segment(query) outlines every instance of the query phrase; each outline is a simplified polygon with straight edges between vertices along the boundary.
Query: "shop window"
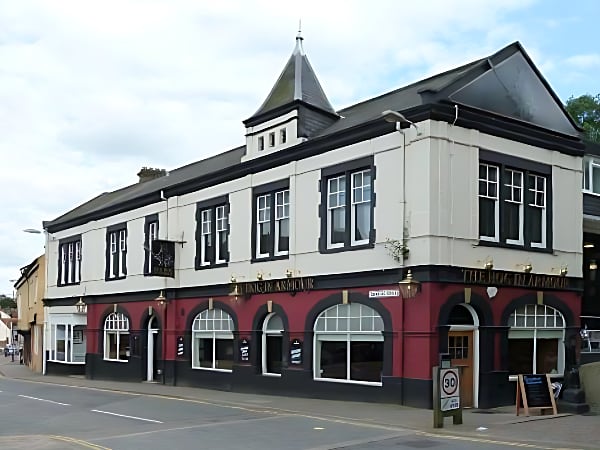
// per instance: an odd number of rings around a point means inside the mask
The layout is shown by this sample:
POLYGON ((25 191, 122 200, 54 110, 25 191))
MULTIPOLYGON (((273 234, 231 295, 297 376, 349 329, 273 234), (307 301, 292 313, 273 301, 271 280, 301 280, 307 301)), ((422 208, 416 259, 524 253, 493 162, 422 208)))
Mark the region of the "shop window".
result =
POLYGON ((541 373, 558 374, 564 372, 564 330, 565 326, 564 319, 559 311, 549 306, 533 304, 520 307, 511 314, 508 325, 510 326, 508 347, 509 353, 509 371, 511 375, 527 373, 541 373))
POLYGON ((380 384, 383 365, 383 320, 377 312, 368 306, 356 303, 336 305, 324 311, 317 317, 314 327, 315 354, 314 367, 314 378, 331 381, 362 382, 367 383, 380 384))
POLYGON ((544 165, 525 162, 513 157, 503 157, 481 150, 480 157, 499 161, 481 161, 479 165, 478 190, 479 206, 479 235, 481 241, 503 245, 545 249, 551 246, 550 188, 551 184, 550 175, 551 169, 544 165))
POLYGON ((262 360, 263 374, 280 375, 282 366, 283 342, 283 323, 281 317, 273 313, 265 319, 263 327, 262 352, 262 360))
POLYGON ((234 324, 233 320, 229 314, 222 310, 218 309, 206 310, 197 315, 192 324, 192 369, 208 369, 224 371, 231 371, 233 366, 233 338, 234 324))
POLYGON ((104 359, 110 361, 128 361, 130 354, 130 345, 129 320, 123 313, 112 313, 107 316, 104 325, 104 359))
MULTIPOLYGON (((85 325, 77 325, 70 323, 56 324, 58 323, 50 323, 50 339, 48 343, 48 361, 70 364, 85 364, 85 359, 86 347, 84 333, 85 325)), ((35 337, 37 341, 40 331, 36 329, 35 337)))

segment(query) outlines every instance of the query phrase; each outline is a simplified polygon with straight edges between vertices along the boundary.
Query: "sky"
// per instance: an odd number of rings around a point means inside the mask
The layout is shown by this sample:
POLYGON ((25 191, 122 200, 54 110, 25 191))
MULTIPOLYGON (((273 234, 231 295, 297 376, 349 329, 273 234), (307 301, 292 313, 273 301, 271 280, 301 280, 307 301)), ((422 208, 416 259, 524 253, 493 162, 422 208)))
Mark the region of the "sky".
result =
POLYGON ((488 55, 518 40, 562 101, 578 95, 600 93, 600 50, 595 32, 600 9, 598 0, 561 1, 547 0, 424 0, 417 2, 382 0, 375 2, 347 0, 238 0, 234 1, 170 0, 0 0, 0 165, 3 189, 0 194, 0 294, 13 295, 13 280, 19 278, 20 269, 44 252, 44 234, 24 233, 25 229, 43 230, 42 221, 54 219, 103 192, 115 190, 137 182, 137 172, 144 166, 172 169, 245 144, 243 120, 251 116, 263 102, 291 54, 301 20, 304 49, 333 107, 339 109, 488 55))

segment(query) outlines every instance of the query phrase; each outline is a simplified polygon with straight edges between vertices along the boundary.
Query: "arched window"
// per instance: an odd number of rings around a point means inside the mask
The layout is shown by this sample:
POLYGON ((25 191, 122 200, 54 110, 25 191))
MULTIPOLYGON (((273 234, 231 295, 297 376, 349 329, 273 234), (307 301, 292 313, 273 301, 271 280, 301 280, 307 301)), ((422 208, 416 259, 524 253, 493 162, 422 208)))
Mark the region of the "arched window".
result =
POLYGON ((508 323, 509 329, 509 374, 546 373, 564 373, 564 334, 565 322, 563 316, 558 310, 546 305, 530 304, 518 308, 510 315, 508 323))
POLYGON ((192 368, 197 369, 211 369, 216 370, 231 371, 233 364, 233 339, 234 323, 230 315, 221 309, 213 309, 211 310, 206 310, 197 315, 193 322, 192 329, 192 368))
POLYGON ((262 348, 262 368, 263 374, 274 375, 280 375, 281 373, 283 350, 283 335, 284 327, 281 317, 272 313, 265 318, 263 327, 262 348))
POLYGON ((317 317, 314 327, 314 379, 342 380, 360 382, 381 383, 381 373, 383 365, 383 333, 384 327, 382 318, 373 308, 357 303, 336 305, 324 311, 317 317))
POLYGON ((104 359, 112 361, 127 361, 130 355, 129 328, 129 320, 123 313, 111 313, 106 317, 104 324, 104 359))

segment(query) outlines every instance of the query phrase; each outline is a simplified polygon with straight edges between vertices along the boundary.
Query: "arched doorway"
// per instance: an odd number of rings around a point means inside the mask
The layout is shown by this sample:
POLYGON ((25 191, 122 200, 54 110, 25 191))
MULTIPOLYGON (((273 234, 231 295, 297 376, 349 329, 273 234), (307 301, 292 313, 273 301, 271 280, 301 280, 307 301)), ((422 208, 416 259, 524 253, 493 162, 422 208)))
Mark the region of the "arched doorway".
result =
POLYGON ((266 375, 272 375, 281 376, 283 353, 283 335, 284 329, 283 322, 280 316, 274 313, 270 313, 265 319, 263 327, 262 340, 262 373, 266 375))
POLYGON ((452 366, 459 367, 461 371, 460 389, 461 405, 464 407, 478 407, 479 363, 479 319, 477 314, 472 306, 464 303, 454 306, 450 313, 448 320, 449 329, 448 336, 448 352, 450 355, 452 366))
POLYGON ((146 380, 150 382, 155 381, 156 379, 157 358, 159 329, 157 323, 157 318, 153 315, 148 319, 147 332, 147 361, 146 380))

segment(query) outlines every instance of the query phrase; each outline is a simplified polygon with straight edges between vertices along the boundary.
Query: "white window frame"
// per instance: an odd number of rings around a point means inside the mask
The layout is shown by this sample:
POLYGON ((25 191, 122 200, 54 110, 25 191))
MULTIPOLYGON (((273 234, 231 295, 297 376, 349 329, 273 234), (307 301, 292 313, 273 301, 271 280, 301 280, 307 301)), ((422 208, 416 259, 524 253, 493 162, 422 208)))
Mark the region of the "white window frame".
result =
POLYGON ((359 205, 368 204, 369 220, 369 234, 371 229, 371 169, 364 169, 350 173, 351 181, 351 214, 350 241, 352 246, 367 244, 369 243, 369 235, 366 239, 355 240, 355 231, 359 205), (358 175, 361 175, 362 183, 360 186, 356 185, 356 179, 358 175), (368 174, 368 183, 363 182, 368 174), (360 194, 360 199, 357 200, 358 194, 360 194))
POLYGON ((221 252, 221 245, 222 240, 221 238, 223 234, 227 235, 228 229, 228 218, 226 212, 226 205, 220 205, 215 207, 216 224, 215 243, 215 264, 225 263, 227 259, 220 259, 219 256, 221 252))
POLYGON ((59 281, 59 285, 66 285, 79 283, 80 281, 81 249, 81 239, 60 244, 59 253, 60 251, 61 276, 59 281))
POLYGON ((265 223, 269 230, 269 235, 272 240, 275 237, 270 234, 271 226, 271 193, 267 193, 256 196, 256 245, 256 258, 266 258, 270 256, 269 251, 265 253, 260 253, 261 241, 261 225, 265 223), (261 200, 264 200, 264 206, 261 208, 261 200))
POLYGON ((327 179, 327 248, 331 249, 344 247, 345 243, 344 242, 332 243, 333 212, 337 209, 342 209, 344 213, 343 215, 344 219, 344 235, 350 231, 346 229, 346 222, 345 218, 347 213, 346 208, 346 174, 335 176, 333 176, 327 179), (337 181, 337 190, 332 191, 331 187, 334 180, 337 181), (335 198, 335 202, 331 201, 335 198))
MULTIPOLYGON (((212 237, 212 224, 213 212, 212 208, 202 209, 200 215, 201 221, 200 225, 201 229, 201 266, 207 266, 211 265, 211 261, 208 255, 207 247, 210 247, 210 241, 212 237)), ((215 247, 215 251, 217 246, 212 246, 215 247)))
POLYGON ((528 174, 529 177, 533 178, 534 182, 533 188, 529 188, 529 191, 533 197, 533 202, 528 204, 529 207, 541 209, 541 242, 530 242, 531 247, 542 248, 546 248, 547 222, 546 216, 547 212, 546 207, 547 203, 547 199, 546 195, 547 191, 546 184, 547 186, 547 179, 546 177, 534 174, 528 174), (538 204, 538 194, 542 195, 542 199, 541 204, 538 204), (541 180, 542 188, 539 190, 539 184, 537 183, 541 180))
POLYGON ((110 233, 110 252, 113 256, 116 252, 117 254, 117 233, 116 231, 110 233))
POLYGON ((275 132, 269 132, 268 135, 268 143, 270 148, 271 148, 275 147, 276 143, 275 136, 275 132))
POLYGON ((148 223, 148 244, 147 259, 147 263, 148 271, 150 272, 152 265, 152 242, 158 239, 158 220, 154 220, 148 223))
POLYGON ((524 243, 524 207, 523 209, 524 201, 524 179, 525 173, 522 171, 509 168, 505 168, 506 175, 508 179, 504 185, 509 191, 509 195, 503 200, 507 203, 518 204, 519 216, 518 233, 520 238, 516 239, 506 239, 506 244, 520 245, 521 247, 524 243), (515 184, 515 175, 520 174, 520 184, 515 184))
POLYGON ((494 201, 494 228, 495 232, 494 236, 488 236, 480 235, 479 238, 481 240, 495 242, 499 242, 499 231, 500 227, 499 220, 499 193, 500 187, 499 182, 500 178, 499 167, 495 165, 484 163, 479 163, 480 169, 483 165, 486 169, 486 178, 478 178, 478 190, 481 183, 485 183, 486 188, 486 192, 484 193, 479 192, 479 197, 494 201), (494 181, 489 178, 490 170, 494 170, 496 173, 496 180, 494 181), (490 194, 491 189, 489 188, 495 184, 495 195, 490 194))
POLYGON ((281 226, 282 222, 287 220, 288 225, 287 229, 288 233, 288 247, 289 249, 290 231, 290 216, 289 212, 290 208, 290 193, 289 189, 279 191, 275 192, 275 232, 273 237, 274 243, 274 255, 277 256, 288 255, 290 250, 283 250, 279 249, 279 243, 281 232, 281 226))
POLYGON ((600 186, 594 186, 593 177, 594 170, 600 170, 600 160, 593 158, 585 158, 583 163, 584 167, 583 187, 583 191, 589 194, 596 195, 600 195, 600 186))
POLYGON ((313 380, 319 381, 382 386, 382 382, 356 380, 350 379, 351 369, 351 343, 368 341, 375 342, 384 342, 383 332, 384 328, 383 319, 379 313, 369 306, 357 303, 335 305, 321 312, 315 320, 313 328, 313 380), (337 341, 346 343, 346 379, 321 377, 321 370, 320 366, 321 350, 319 343, 323 341, 337 341), (359 325, 358 329, 354 326, 357 322, 359 325))
MULTIPOLYGON (((48 361, 64 364, 81 365, 85 364, 85 329, 83 332, 83 342, 84 350, 81 361, 75 361, 74 348, 75 343, 73 337, 75 327, 80 327, 85 328, 85 324, 74 322, 53 322, 51 317, 48 325, 50 332, 50 336, 47 347, 48 355, 48 361), (57 331, 58 327, 65 327, 65 346, 64 359, 59 359, 57 353, 57 331)), ((35 338, 37 342, 35 344, 36 349, 39 349, 39 335, 41 334, 40 327, 36 327, 36 333, 35 338)), ((36 351, 37 354, 39 350, 36 351)))
MULTIPOLYGON (((537 375, 537 345, 538 335, 544 332, 554 331, 558 334, 552 338, 558 340, 557 363, 557 371, 550 376, 560 377, 564 373, 565 363, 565 332, 566 322, 564 316, 556 309, 547 305, 529 304, 520 307, 512 312, 508 320, 509 331, 508 335, 508 339, 515 338, 519 338, 523 339, 522 335, 516 336, 518 332, 530 332, 532 335, 525 338, 529 339, 533 339, 533 346, 532 363, 533 373, 537 375), (519 323, 521 317, 523 321, 523 325, 519 323), (533 313, 527 314, 531 309, 533 309, 533 313)), ((510 377, 515 377, 516 374, 510 374, 510 377)))
POLYGON ((277 317, 281 320, 281 316, 280 316, 275 313, 270 313, 265 319, 263 324, 262 343, 262 374, 264 375, 281 377, 281 373, 267 372, 267 338, 270 336, 275 336, 283 338, 283 322, 281 329, 275 329, 269 328, 270 323, 277 317))
POLYGON ((208 309, 203 311, 196 316, 192 324, 192 335, 191 339, 192 345, 192 352, 191 365, 192 369, 225 372, 232 372, 231 369, 216 368, 216 343, 217 339, 230 339, 234 347, 234 338, 233 333, 235 329, 233 320, 227 312, 218 308, 214 309, 208 309), (196 339, 212 339, 212 363, 211 367, 204 367, 196 364, 198 353, 196 339))
POLYGON ((128 354, 129 350, 125 351, 127 359, 120 359, 121 347, 121 336, 127 336, 127 340, 130 340, 129 323, 129 319, 122 313, 117 313, 113 312, 107 316, 104 322, 104 361, 127 362, 129 358, 128 354), (108 335, 115 335, 116 343, 116 358, 110 358, 109 342, 108 335))

